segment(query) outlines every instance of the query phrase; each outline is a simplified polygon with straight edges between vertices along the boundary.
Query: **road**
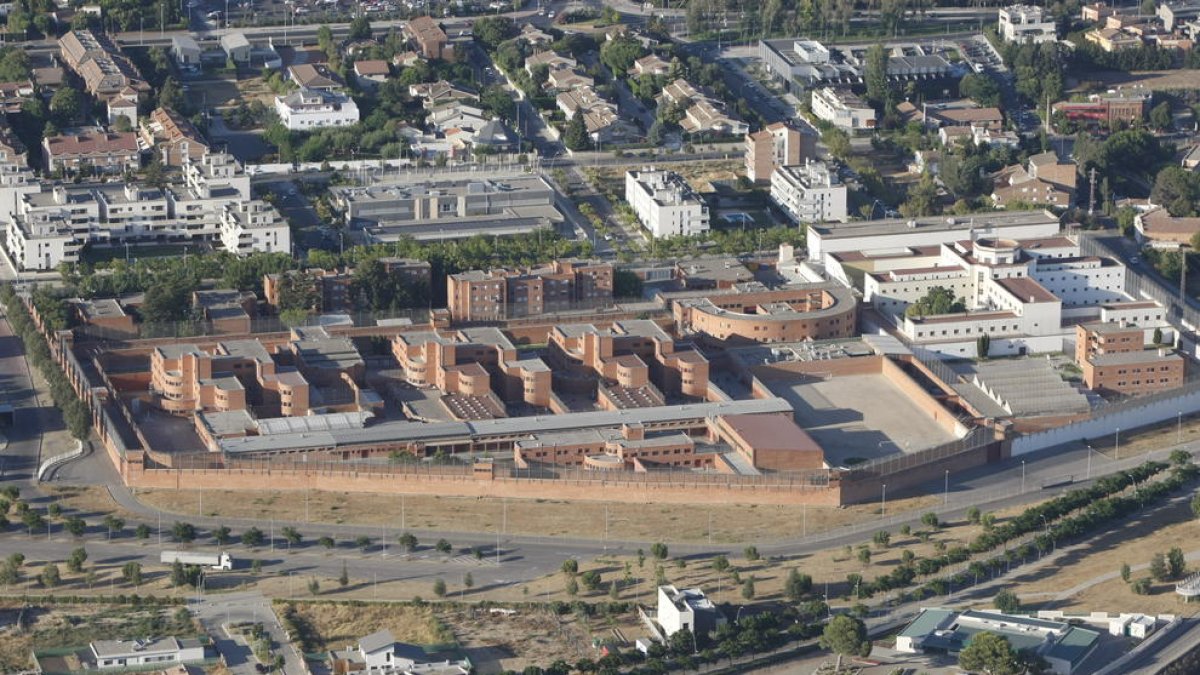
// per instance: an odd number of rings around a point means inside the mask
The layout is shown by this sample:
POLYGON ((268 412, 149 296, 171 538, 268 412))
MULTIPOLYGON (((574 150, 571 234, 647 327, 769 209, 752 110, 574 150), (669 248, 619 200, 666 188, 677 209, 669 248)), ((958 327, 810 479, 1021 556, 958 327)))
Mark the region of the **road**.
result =
POLYGON ((30 382, 30 375, 20 339, 14 336, 10 327, 0 307, 0 390, 3 394, 3 401, 15 407, 13 427, 0 430, 8 443, 0 442, 0 481, 27 481, 33 478, 38 465, 42 438, 41 431, 53 423, 49 401, 44 409, 30 382))
POLYGON ((303 657, 289 640, 272 607, 271 602, 260 594, 243 592, 213 596, 202 596, 189 603, 189 608, 213 639, 227 666, 234 675, 254 675, 256 660, 249 646, 228 627, 242 623, 260 623, 277 649, 284 657, 284 675, 307 675, 308 671, 304 666, 303 657))
POLYGON ((1166 636, 1155 642, 1152 649, 1123 665, 1123 671, 1129 675, 1156 675, 1161 672, 1168 666, 1195 649, 1200 642, 1200 619, 1194 617, 1182 620, 1182 625, 1166 636))

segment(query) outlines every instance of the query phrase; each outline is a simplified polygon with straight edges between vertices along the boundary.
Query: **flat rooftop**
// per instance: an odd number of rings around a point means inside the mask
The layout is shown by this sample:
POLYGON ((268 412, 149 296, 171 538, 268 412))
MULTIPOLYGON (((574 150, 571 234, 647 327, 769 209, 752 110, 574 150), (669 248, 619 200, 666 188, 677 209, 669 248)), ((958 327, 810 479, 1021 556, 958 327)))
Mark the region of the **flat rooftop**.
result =
POLYGON ((1059 224, 1059 218, 1047 210, 1022 211, 987 213, 961 217, 948 217, 942 216, 910 219, 900 218, 838 223, 811 224, 808 230, 825 239, 838 239, 922 232, 940 232, 974 228, 979 230, 1045 224, 1059 224))

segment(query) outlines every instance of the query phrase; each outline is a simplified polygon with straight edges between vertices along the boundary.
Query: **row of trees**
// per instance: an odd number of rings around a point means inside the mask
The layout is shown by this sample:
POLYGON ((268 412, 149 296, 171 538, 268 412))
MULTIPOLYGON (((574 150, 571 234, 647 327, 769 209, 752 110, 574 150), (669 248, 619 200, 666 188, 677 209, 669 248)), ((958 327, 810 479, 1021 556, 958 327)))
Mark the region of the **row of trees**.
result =
POLYGON ((54 362, 45 338, 34 323, 29 313, 11 285, 0 286, 0 301, 5 307, 8 321, 15 335, 19 337, 25 346, 26 355, 32 365, 40 371, 47 382, 55 407, 60 410, 67 428, 74 439, 84 440, 89 436, 91 424, 90 412, 86 404, 80 400, 58 364, 54 362))

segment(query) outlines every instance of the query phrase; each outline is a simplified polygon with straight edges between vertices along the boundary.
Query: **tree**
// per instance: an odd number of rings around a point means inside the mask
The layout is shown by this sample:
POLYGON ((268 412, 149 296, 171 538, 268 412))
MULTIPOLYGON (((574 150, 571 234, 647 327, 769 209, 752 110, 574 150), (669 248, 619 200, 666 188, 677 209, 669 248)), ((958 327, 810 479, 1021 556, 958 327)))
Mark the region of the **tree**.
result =
POLYGON ((371 546, 372 541, 370 537, 365 535, 359 535, 355 540, 355 547, 359 549, 364 551, 371 546))
POLYGON ((588 135, 586 124, 581 110, 577 110, 567 124, 562 137, 564 145, 569 149, 573 151, 585 150, 591 146, 591 141, 588 135))
POLYGON ((959 95, 972 99, 981 106, 990 107, 999 106, 1001 99, 1001 92, 999 86, 992 77, 982 74, 969 73, 959 81, 959 95))
POLYGON ((224 546, 232 540, 232 533, 230 528, 226 526, 220 526, 212 531, 212 535, 215 542, 219 545, 224 546))
POLYGON ((834 672, 839 672, 843 656, 856 656, 865 657, 870 654, 871 643, 867 637, 866 628, 862 621, 856 618, 842 614, 833 617, 826 625, 820 638, 821 647, 832 651, 838 656, 834 672))
POLYGON ((451 553, 453 549, 452 545, 445 539, 439 539, 435 545, 435 550, 440 553, 447 554, 451 553))
POLYGON ((822 133, 821 139, 832 156, 839 159, 844 159, 849 156, 851 147, 849 134, 844 130, 834 127, 830 127, 822 133))
POLYGON ((657 560, 663 560, 667 558, 669 554, 669 550, 667 545, 661 542, 657 542, 651 546, 651 555, 657 560))
POLYGON ((64 528, 68 533, 77 538, 83 536, 86 530, 86 523, 79 515, 73 515, 68 517, 64 523, 64 528))
POLYGON ((979 632, 972 636, 967 645, 959 654, 958 665, 962 670, 985 673, 989 675, 1018 675, 1025 670, 1019 661, 1017 654, 1005 637, 997 633, 979 632))
POLYGON ((343 561, 342 569, 338 579, 339 586, 343 588, 347 586, 349 582, 348 570, 345 561, 343 561))
POLYGON ((565 581, 564 590, 567 595, 573 597, 578 595, 579 585, 574 577, 568 577, 565 581))
POLYGON ((302 534, 292 526, 286 526, 282 528, 281 533, 288 545, 288 549, 290 550, 291 546, 300 544, 302 540, 302 534))
POLYGON ((972 506, 966 511, 966 518, 969 523, 974 524, 980 524, 981 512, 978 507, 972 506))
POLYGON ((38 579, 44 588, 53 588, 60 584, 61 578, 60 572, 57 565, 53 563, 47 563, 44 567, 38 579))
POLYGON ((749 600, 754 600, 756 593, 755 584, 753 576, 750 576, 743 582, 741 594, 744 599, 749 600))
POLYGON ((871 558, 871 552, 869 548, 864 547, 857 550, 857 560, 865 566, 870 564, 871 558))
POLYGON ((252 527, 242 533, 241 540, 244 546, 251 547, 256 547, 262 545, 265 541, 265 535, 258 527, 252 527))
POLYGON ((1157 130, 1162 131, 1170 130, 1173 125, 1173 120, 1170 103, 1165 101, 1152 108, 1149 114, 1149 122, 1151 126, 1157 130))
POLYGON ((74 573, 78 573, 82 571, 84 562, 89 558, 85 548, 81 547, 71 551, 67 560, 67 566, 68 570, 74 573))
POLYGON ((793 568, 789 572, 784 585, 784 592, 789 601, 794 602, 798 602, 811 590, 812 584, 812 580, 809 575, 800 573, 797 569, 793 568))
POLYGON ((335 540, 329 536, 322 536, 317 540, 317 544, 328 550, 334 548, 335 544, 335 540))
POLYGON ((624 74, 632 67, 634 62, 645 55, 646 51, 642 44, 632 37, 622 37, 604 43, 600 50, 600 59, 602 63, 610 68, 614 74, 624 74))
POLYGON ((875 545, 881 549, 886 549, 890 544, 890 533, 882 530, 875 533, 872 538, 875 545))
POLYGON ((85 102, 79 90, 73 87, 60 87, 53 95, 49 104, 50 112, 58 123, 64 125, 72 123, 81 116, 85 102))
MULTIPOLYGON (((935 286, 928 291, 925 296, 917 300, 906 308, 906 315, 912 317, 920 317, 959 313, 966 311, 966 306, 963 299, 956 297, 952 290, 942 286, 935 286)), ((926 514, 922 520, 927 516, 932 516, 935 522, 930 525, 936 527, 936 514, 926 514)))
POLYGON ((1019 611, 1021 605, 1019 599, 1014 593, 1006 589, 996 594, 993 599, 993 605, 999 610, 1004 613, 1013 613, 1019 611))
POLYGON ((1200 493, 1199 493, 1193 497, 1190 504, 1192 512, 1196 518, 1200 518, 1200 493))
POLYGON ((1131 590, 1138 595, 1148 595, 1152 588, 1152 580, 1148 577, 1142 577, 1131 584, 1131 590))
POLYGON ((564 561, 561 566, 561 570, 563 574, 569 577, 574 577, 578 572, 578 561, 572 558, 564 561))
POLYGON ((1120 575, 1123 581, 1127 583, 1129 582, 1131 575, 1131 569, 1128 563, 1122 563, 1120 569, 1120 575))
POLYGON ((590 570, 580 575, 580 580, 585 589, 590 592, 594 592, 600 588, 602 580, 600 572, 594 570, 590 570))
POLYGON ((320 585, 318 580, 314 577, 309 580, 307 587, 310 594, 314 596, 318 595, 320 591, 320 585))
POLYGON ((490 51, 496 51, 501 44, 516 36, 519 31, 510 17, 497 16, 495 17, 484 17, 476 20, 473 27, 473 38, 490 51))
POLYGON ((109 539, 115 534, 119 534, 125 528, 125 521, 121 518, 111 514, 107 514, 103 520, 103 524, 107 529, 109 539))
POLYGON ((938 190, 936 182, 931 172, 925 171, 917 183, 908 189, 907 201, 899 208, 903 216, 911 218, 928 216, 937 214, 940 209, 938 201, 938 190))
POLYGON ((711 565, 712 569, 720 574, 722 574, 728 570, 730 566, 728 559, 725 555, 718 555, 712 560, 711 565))
POLYGON ((196 539, 196 529, 192 524, 183 522, 176 521, 172 527, 172 536, 177 542, 184 543, 190 543, 196 539))
POLYGON ((1177 547, 1172 547, 1167 555, 1167 572, 1170 579, 1179 579, 1184 575, 1186 568, 1185 556, 1181 548, 1177 547))
POLYGON ((445 596, 446 592, 446 585, 443 579, 439 578, 434 581, 432 590, 433 590, 434 595, 440 598, 445 596))
POLYGON ((881 43, 877 43, 868 48, 865 56, 864 75, 866 86, 866 100, 878 109, 884 107, 889 99, 890 93, 888 85, 887 71, 889 56, 887 48, 881 43))
POLYGON ((987 359, 990 354, 990 342, 991 340, 990 335, 985 333, 978 338, 976 343, 977 353, 977 358, 982 359, 987 359))
POLYGON ((756 546, 751 545, 744 548, 744 556, 747 561, 753 562, 759 560, 760 556, 756 546))
POLYGON ((1169 577, 1165 556, 1161 553, 1155 553, 1152 557, 1149 569, 1151 576, 1154 580, 1159 582, 1166 581, 1169 577))
POLYGON ((125 581, 130 584, 136 586, 141 585, 141 579, 142 567, 140 563, 134 562, 128 562, 122 568, 122 576, 125 581))
POLYGON ((140 524, 135 527, 135 536, 137 539, 144 540, 149 538, 151 531, 149 526, 145 524, 140 524))
POLYGON ((184 565, 180 560, 176 559, 172 565, 170 577, 170 582, 173 587, 177 587, 185 585, 187 582, 187 573, 184 565))
POLYGON ((416 550, 418 543, 417 537, 411 533, 405 532, 398 537, 398 542, 402 548, 404 548, 406 552, 410 553, 416 550))
POLYGON ((466 589, 471 589, 474 585, 473 575, 468 571, 463 578, 463 584, 466 589))
MULTIPOLYGON (((1152 334, 1152 342, 1156 345, 1162 344, 1163 338, 1163 334, 1161 328, 1156 327, 1152 334)), ((1196 234, 1200 235, 1200 231, 1196 234)))
POLYGON ((372 30, 369 20, 364 16, 360 16, 353 19, 349 26, 348 35, 348 39, 353 40, 366 40, 372 38, 372 30))

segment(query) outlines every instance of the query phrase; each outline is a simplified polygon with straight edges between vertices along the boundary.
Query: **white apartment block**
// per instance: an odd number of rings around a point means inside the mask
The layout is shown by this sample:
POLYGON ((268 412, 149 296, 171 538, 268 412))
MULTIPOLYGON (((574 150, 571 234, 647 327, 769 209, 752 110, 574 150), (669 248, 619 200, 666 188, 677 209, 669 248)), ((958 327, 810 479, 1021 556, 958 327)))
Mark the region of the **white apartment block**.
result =
POLYGON ((874 129, 876 125, 875 110, 855 95, 847 91, 825 87, 811 91, 811 110, 815 116, 841 129, 852 132, 862 129, 874 129))
POLYGON ((772 201, 794 221, 798 223, 844 221, 848 218, 847 199, 848 188, 839 181, 836 175, 823 161, 808 161, 801 165, 779 167, 772 175, 770 194, 772 201))
POLYGON ((276 96, 275 101, 275 108, 282 124, 290 130, 300 130, 353 125, 359 121, 359 111, 353 99, 348 96, 334 92, 302 88, 286 96, 276 96))
POLYGON ((75 263, 84 246, 132 246, 190 242, 213 244, 242 255, 254 251, 290 251, 290 231, 286 222, 274 208, 250 197, 249 177, 230 155, 215 152, 183 166, 184 183, 161 189, 137 184, 103 183, 45 186, 4 179, 12 173, 0 168, 0 205, 8 210, 3 216, 5 247, 18 270, 50 270, 62 263, 75 263))
POLYGON ((1057 30, 1055 22, 1041 7, 1019 4, 1003 8, 998 10, 998 33, 1005 42, 1032 42, 1036 43, 1051 42, 1057 40, 1057 30))
POLYGON ((650 169, 626 172, 626 184, 625 197, 643 225, 653 237, 690 236, 708 231, 710 226, 710 216, 707 204, 680 175, 673 172, 650 169))
POLYGON ((829 254, 849 252, 900 251, 986 237, 1013 239, 1032 239, 1058 236, 1060 226, 1058 217, 1046 210, 981 212, 971 216, 937 216, 907 219, 902 218, 860 221, 836 224, 816 224, 808 228, 806 234, 806 247, 810 259, 823 261, 827 267, 836 263, 827 259, 829 254))

